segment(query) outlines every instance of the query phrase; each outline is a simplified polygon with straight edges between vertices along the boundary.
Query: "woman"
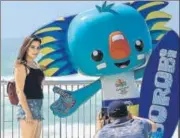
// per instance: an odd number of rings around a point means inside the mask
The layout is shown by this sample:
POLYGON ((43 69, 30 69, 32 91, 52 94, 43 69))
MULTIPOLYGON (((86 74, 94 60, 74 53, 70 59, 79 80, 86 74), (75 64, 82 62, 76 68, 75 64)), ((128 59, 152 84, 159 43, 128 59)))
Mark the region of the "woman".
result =
POLYGON ((41 130, 41 121, 43 120, 42 111, 42 102, 43 98, 42 83, 44 76, 43 72, 38 65, 34 60, 38 55, 40 51, 41 39, 40 39, 35 36, 30 36, 25 39, 20 49, 19 55, 16 62, 15 67, 15 77, 16 89, 19 100, 19 103, 17 109, 17 118, 20 122, 20 126, 22 138, 40 138, 41 130))

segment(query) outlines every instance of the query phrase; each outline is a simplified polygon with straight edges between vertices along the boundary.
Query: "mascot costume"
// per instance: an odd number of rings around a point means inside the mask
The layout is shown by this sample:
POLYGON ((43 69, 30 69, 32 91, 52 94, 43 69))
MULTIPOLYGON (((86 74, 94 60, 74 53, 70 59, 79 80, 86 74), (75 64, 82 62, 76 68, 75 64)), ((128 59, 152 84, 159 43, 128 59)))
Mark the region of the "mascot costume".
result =
POLYGON ((165 25, 171 18, 171 16, 160 10, 168 5, 168 2, 160 1, 138 1, 122 4, 107 4, 105 1, 102 6, 96 6, 92 9, 78 14, 67 17, 61 17, 51 23, 40 28, 33 33, 42 39, 41 49, 42 57, 38 62, 42 66, 46 66, 45 74, 49 77, 75 74, 79 72, 89 76, 99 77, 100 78, 89 85, 72 92, 56 87, 52 88, 54 92, 59 94, 59 99, 54 102, 50 107, 54 115, 61 117, 67 117, 77 110, 78 107, 89 99, 101 89, 103 94, 103 98, 102 107, 105 109, 112 101, 120 99, 129 104, 131 112, 135 115, 148 118, 156 122, 158 127, 156 133, 151 134, 150 138, 170 138, 172 135, 178 123, 179 118, 178 113, 179 82, 178 78, 179 70, 179 54, 178 50, 179 44, 179 39, 176 33, 165 25), (135 81, 142 77, 142 87, 140 93, 136 86, 135 81))

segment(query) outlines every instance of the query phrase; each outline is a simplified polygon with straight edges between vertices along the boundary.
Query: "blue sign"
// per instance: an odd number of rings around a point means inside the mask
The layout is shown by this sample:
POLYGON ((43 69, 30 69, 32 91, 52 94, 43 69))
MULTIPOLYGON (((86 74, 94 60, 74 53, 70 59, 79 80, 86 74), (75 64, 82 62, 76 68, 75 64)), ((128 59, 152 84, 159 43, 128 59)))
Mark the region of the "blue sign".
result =
POLYGON ((157 45, 156 49, 153 51, 146 68, 142 84, 140 99, 140 116, 143 117, 151 119, 152 121, 156 123, 157 128, 157 132, 153 133, 150 137, 151 138, 171 138, 173 134, 178 123, 179 117, 179 61, 179 38, 177 34, 173 31, 169 31, 162 39, 157 45))

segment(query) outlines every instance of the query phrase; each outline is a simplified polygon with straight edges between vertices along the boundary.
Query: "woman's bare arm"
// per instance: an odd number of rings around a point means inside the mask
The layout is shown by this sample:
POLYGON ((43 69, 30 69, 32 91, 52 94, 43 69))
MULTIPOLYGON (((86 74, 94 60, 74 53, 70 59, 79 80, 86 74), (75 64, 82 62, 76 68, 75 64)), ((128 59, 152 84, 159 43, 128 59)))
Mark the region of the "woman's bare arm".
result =
POLYGON ((19 100, 20 103, 22 107, 26 114, 31 114, 29 107, 27 103, 27 101, 26 97, 24 93, 24 88, 26 76, 26 69, 24 65, 20 64, 21 65, 17 65, 15 68, 15 77, 16 89, 19 100))

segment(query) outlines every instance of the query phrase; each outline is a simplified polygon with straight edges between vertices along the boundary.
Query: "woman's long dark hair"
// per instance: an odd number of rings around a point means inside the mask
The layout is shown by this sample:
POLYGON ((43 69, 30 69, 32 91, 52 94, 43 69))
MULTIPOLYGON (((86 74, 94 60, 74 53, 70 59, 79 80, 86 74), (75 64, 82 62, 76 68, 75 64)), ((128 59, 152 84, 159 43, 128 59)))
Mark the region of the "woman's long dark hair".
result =
POLYGON ((41 45, 41 39, 34 35, 30 36, 25 38, 23 43, 20 49, 18 56, 16 60, 16 65, 19 64, 26 63, 27 62, 26 59, 26 54, 29 47, 33 41, 38 41, 41 45))

